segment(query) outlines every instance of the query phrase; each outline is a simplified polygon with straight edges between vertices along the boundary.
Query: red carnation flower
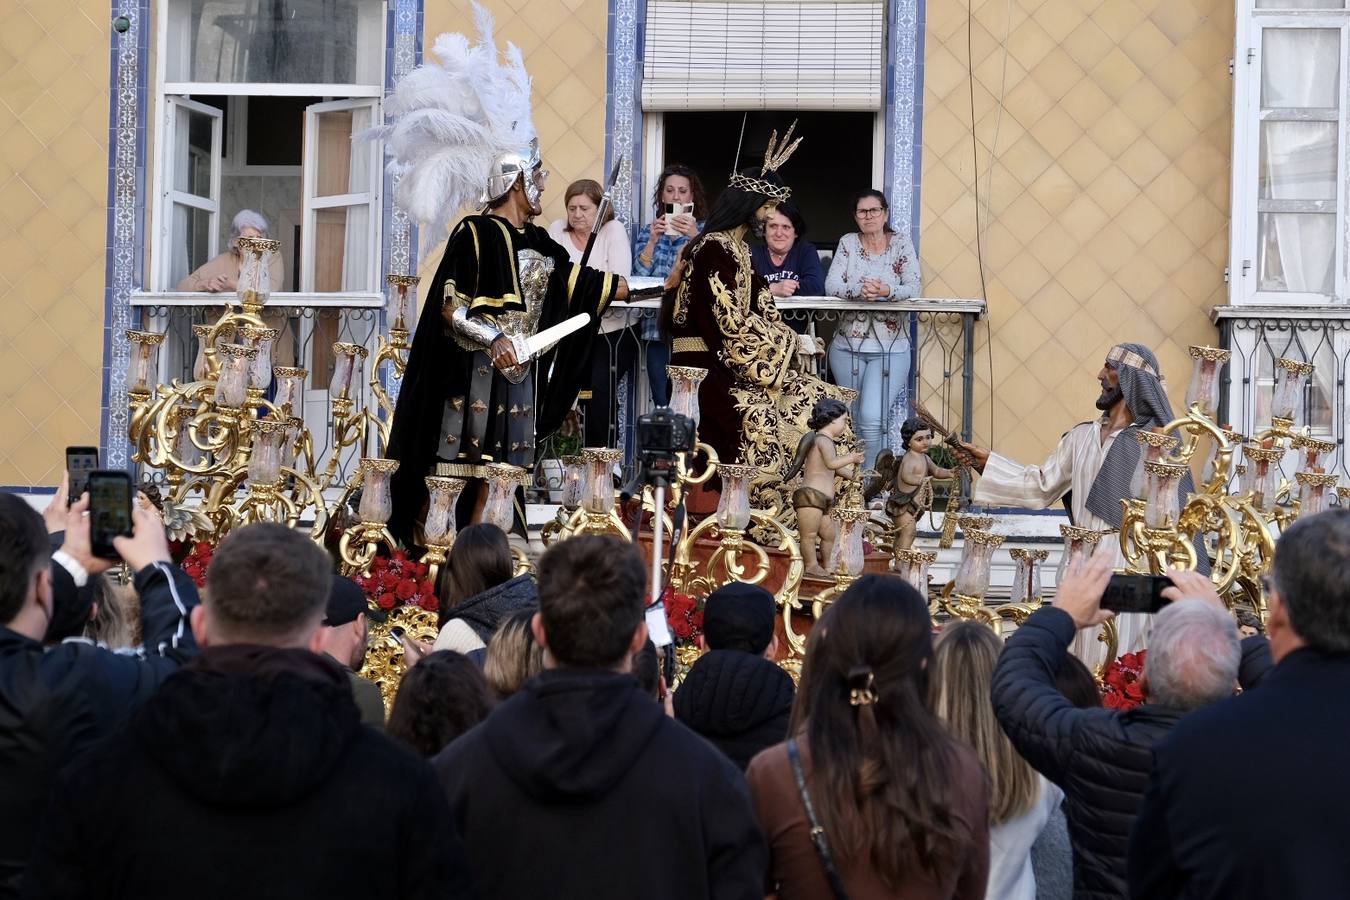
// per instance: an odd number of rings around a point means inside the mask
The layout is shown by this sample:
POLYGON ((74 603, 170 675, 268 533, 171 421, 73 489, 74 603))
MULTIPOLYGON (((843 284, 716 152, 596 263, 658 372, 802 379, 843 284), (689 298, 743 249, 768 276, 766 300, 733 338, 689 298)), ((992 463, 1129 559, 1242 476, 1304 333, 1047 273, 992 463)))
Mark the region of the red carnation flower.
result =
POLYGON ((396 604, 396 597, 391 593, 382 593, 376 600, 377 605, 383 609, 392 609, 396 604))
POLYGON ((417 593, 417 583, 411 579, 405 579, 399 582, 395 590, 395 594, 400 601, 407 601, 413 598, 417 593))

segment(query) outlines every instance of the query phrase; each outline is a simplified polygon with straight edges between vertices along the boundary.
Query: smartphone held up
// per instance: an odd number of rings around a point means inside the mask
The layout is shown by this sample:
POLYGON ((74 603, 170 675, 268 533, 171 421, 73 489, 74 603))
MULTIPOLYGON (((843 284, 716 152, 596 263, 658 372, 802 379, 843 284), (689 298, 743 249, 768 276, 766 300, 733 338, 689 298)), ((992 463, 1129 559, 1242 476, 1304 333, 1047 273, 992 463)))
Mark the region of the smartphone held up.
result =
POLYGON ((114 559, 119 556, 112 542, 114 537, 133 535, 132 509, 133 487, 130 475, 126 471, 96 470, 89 473, 88 478, 90 537, 91 551, 95 557, 114 559))
POLYGON ((1101 608, 1119 613, 1156 613, 1170 602, 1168 598, 1162 596, 1162 592, 1174 584, 1167 576, 1139 574, 1115 573, 1111 577, 1101 600, 1101 608))
POLYGON ((99 451, 97 447, 89 446, 68 446, 65 451, 68 482, 67 507, 77 501, 87 491, 89 474, 99 468, 99 451))

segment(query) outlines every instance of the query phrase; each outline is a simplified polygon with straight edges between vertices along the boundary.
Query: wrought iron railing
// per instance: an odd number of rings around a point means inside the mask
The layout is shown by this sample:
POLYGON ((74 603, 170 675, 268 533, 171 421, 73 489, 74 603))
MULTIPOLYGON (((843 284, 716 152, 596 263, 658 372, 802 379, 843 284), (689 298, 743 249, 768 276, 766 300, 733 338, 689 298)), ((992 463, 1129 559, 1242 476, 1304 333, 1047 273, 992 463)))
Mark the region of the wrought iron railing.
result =
MULTIPOLYGON (((1345 450, 1346 430, 1350 411, 1347 407, 1346 381, 1350 366, 1350 309, 1339 307, 1251 307, 1225 306, 1214 309, 1213 317, 1221 332, 1221 346, 1234 354, 1222 371, 1219 421, 1248 436, 1270 427, 1276 359, 1288 358, 1313 364, 1315 369, 1305 389, 1303 420, 1310 426, 1313 436, 1337 444, 1337 449, 1325 469, 1350 482, 1345 450)), ((1286 477, 1292 479, 1299 460, 1291 453, 1282 462, 1286 477)))

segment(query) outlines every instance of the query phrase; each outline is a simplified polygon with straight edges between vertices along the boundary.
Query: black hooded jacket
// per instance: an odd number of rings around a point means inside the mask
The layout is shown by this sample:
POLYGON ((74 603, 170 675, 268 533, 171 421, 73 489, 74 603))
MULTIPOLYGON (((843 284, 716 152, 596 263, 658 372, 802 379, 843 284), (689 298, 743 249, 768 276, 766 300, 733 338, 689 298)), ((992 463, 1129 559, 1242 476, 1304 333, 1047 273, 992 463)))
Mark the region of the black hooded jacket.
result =
POLYGON ((476 895, 482 898, 583 897, 593 900, 696 900, 700 898, 762 898, 768 851, 754 816, 744 778, 726 758, 662 711, 631 676, 592 670, 557 669, 544 672, 498 708, 481 725, 449 745, 433 761, 474 868, 476 895))
POLYGON ((533 574, 523 574, 466 599, 450 611, 447 620, 463 619, 486 645, 504 620, 522 609, 536 609, 538 605, 538 594, 533 574))
POLYGON ((242 897, 445 898, 465 896, 462 851, 429 765, 361 723, 343 669, 330 659, 303 651, 236 645, 209 649, 169 680, 125 727, 63 772, 26 878, 25 896, 57 898, 238 898, 242 897))
POLYGON ((711 742, 744 771, 755 754, 786 739, 794 692, 792 678, 780 667, 763 657, 737 650, 713 650, 700 657, 693 665, 674 696, 675 717, 711 742))

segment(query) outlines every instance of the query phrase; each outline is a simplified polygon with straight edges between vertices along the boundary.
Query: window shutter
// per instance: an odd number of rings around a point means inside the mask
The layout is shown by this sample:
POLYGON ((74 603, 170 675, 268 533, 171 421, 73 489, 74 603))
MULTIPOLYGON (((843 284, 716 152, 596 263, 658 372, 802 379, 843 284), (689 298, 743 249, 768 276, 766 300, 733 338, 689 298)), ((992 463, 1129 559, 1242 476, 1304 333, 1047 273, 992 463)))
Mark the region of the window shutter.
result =
POLYGON ((642 103, 645 110, 788 109, 835 110, 880 110, 883 96, 885 29, 883 3, 874 0, 647 0, 643 71, 642 103))

